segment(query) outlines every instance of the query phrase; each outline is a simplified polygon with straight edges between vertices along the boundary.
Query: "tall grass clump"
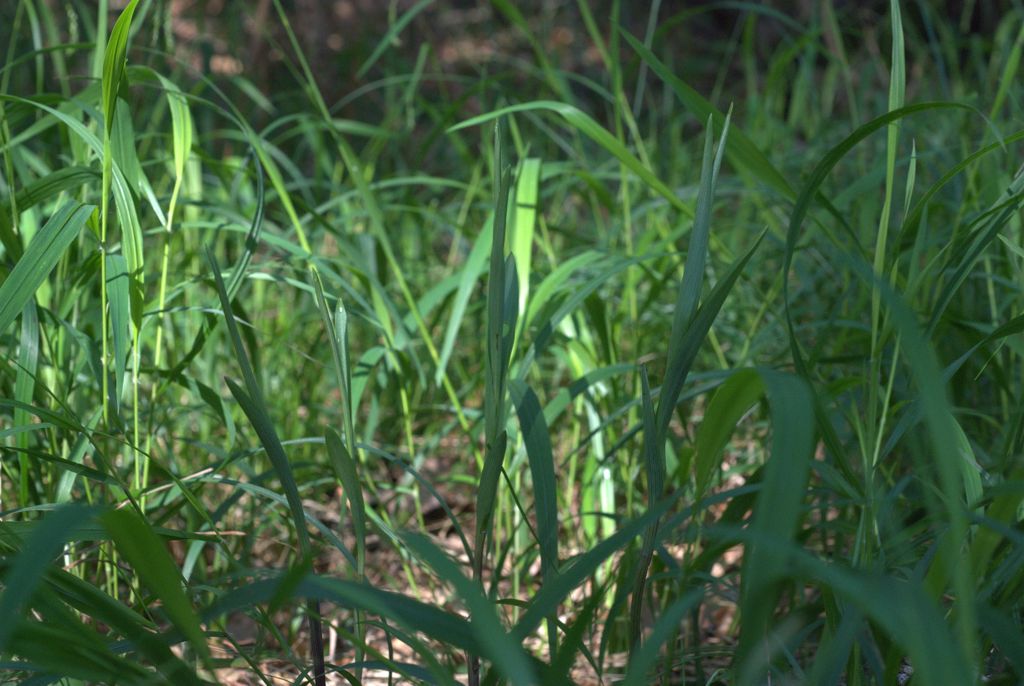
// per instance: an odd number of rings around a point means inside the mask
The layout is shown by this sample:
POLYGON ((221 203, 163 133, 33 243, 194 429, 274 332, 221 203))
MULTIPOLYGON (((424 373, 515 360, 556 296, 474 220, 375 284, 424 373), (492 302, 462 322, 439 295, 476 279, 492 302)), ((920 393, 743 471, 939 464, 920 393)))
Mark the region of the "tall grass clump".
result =
POLYGON ((797 13, 761 3, 494 2, 470 8, 458 3, 206 3, 17 0, 0 5, 0 348, 0 673, 4 683, 604 684, 1014 684, 1024 679, 1024 466, 1024 267, 1021 64, 1024 10, 1018 3, 969 3, 954 17, 927 3, 815 3, 797 13))

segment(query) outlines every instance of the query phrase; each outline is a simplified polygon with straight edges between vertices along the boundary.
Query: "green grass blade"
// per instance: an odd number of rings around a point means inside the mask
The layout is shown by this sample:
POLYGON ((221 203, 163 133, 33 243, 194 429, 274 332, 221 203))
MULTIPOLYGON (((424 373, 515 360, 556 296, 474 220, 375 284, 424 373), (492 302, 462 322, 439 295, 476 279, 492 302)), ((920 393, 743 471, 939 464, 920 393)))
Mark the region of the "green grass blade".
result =
POLYGON ((526 611, 513 628, 512 634, 518 640, 522 640, 531 634, 550 613, 552 607, 557 607, 576 588, 588 578, 617 551, 641 534, 664 514, 675 501, 677 497, 669 497, 658 503, 640 516, 623 524, 616 532, 570 562, 562 566, 559 574, 551 580, 547 581, 530 601, 526 611))
POLYGON ((505 311, 507 282, 505 244, 510 178, 510 172, 503 167, 501 128, 496 126, 495 139, 496 161, 499 177, 495 193, 495 208, 491 246, 487 296, 486 344, 485 425, 486 452, 479 479, 477 496, 475 573, 478 578, 481 572, 496 501, 497 489, 503 464, 507 437, 503 426, 506 413, 505 391, 510 350, 505 347, 508 336, 514 329, 506 329, 507 317, 514 314, 505 311))
POLYGON ((477 116, 451 127, 448 131, 452 132, 496 120, 513 113, 522 112, 547 111, 559 115, 571 126, 595 142, 611 154, 624 166, 635 174, 649 187, 685 216, 693 218, 693 210, 683 201, 648 168, 627 149, 619 140, 587 114, 572 105, 553 101, 536 101, 509 106, 477 116))
POLYGON ((508 242, 510 251, 514 258, 519 276, 519 307, 518 312, 521 320, 524 316, 530 288, 531 265, 537 210, 541 162, 540 158, 527 158, 521 162, 517 176, 514 200, 514 218, 508 242))
POLYGON ((3 576, 3 592, 0 596, 0 615, 5 619, 0 624, 0 653, 6 652, 11 640, 16 637, 17 619, 28 606, 48 567, 78 527, 87 521, 91 514, 90 510, 79 505, 67 505, 58 508, 42 519, 26 540, 23 547, 11 561, 3 576))
POLYGON ((761 669, 770 622, 782 584, 788 578, 786 558, 770 545, 761 541, 792 541, 801 518, 814 447, 814 427, 808 419, 813 413, 812 396, 806 384, 798 377, 768 370, 759 371, 770 406, 772 417, 772 440, 770 457, 766 465, 761 490, 755 506, 750 530, 755 542, 747 546, 744 555, 740 610, 744 620, 736 660, 744 674, 752 674, 761 669))
POLYGON ((188 640, 201 658, 209 664, 210 654, 205 634, 189 600, 183 589, 180 571, 147 521, 129 509, 111 511, 101 515, 101 519, 122 556, 130 564, 149 589, 160 599, 163 610, 171 621, 188 640))
POLYGON ((621 683, 625 686, 642 686, 652 683, 649 672, 659 657, 660 650, 666 641, 679 631, 683 618, 704 598, 704 590, 699 588, 690 591, 681 598, 673 602, 661 612, 645 641, 630 658, 625 676, 621 683))
MULTIPOLYGON (((788 199, 793 199, 796 195, 792 187, 782 174, 747 135, 734 126, 726 147, 726 153, 734 167, 746 170, 757 179, 788 199)), ((621 30, 621 35, 646 64, 670 87, 684 105, 689 109, 701 120, 711 117, 716 125, 724 127, 726 116, 696 91, 676 76, 641 42, 628 32, 621 30)))
MULTIPOLYGON (((666 473, 664 439, 657 431, 657 423, 646 366, 640 366, 642 405, 644 471, 647 478, 647 500, 649 510, 653 508, 664 493, 666 473)), ((637 562, 637 570, 632 592, 629 643, 631 655, 640 649, 643 607, 648 571, 652 561, 660 522, 657 518, 645 531, 642 545, 637 562)))
POLYGON ((722 134, 716 155, 712 156, 713 134, 713 119, 709 114, 707 122, 701 174, 698 189, 697 203, 693 228, 690 233, 684 272, 675 308, 671 338, 678 339, 689 325, 698 307, 701 291, 705 278, 705 271, 711 227, 711 215, 714 198, 715 187, 728 134, 729 123, 731 116, 731 110, 724 121, 722 134))
POLYGON ((113 129, 118 97, 122 86, 127 62, 127 46, 133 17, 138 4, 138 0, 131 0, 119 16, 112 30, 105 49, 101 80, 103 109, 106 131, 108 135, 113 129))
POLYGON ((515 379, 510 382, 510 393, 518 416, 524 443, 526 447, 534 491, 534 505, 537 521, 537 530, 540 537, 539 546, 542 563, 542 577, 546 579, 558 570, 558 534, 560 529, 557 502, 557 494, 554 459, 549 432, 539 400, 531 388, 524 382, 515 379))
POLYGON ((105 259, 107 264, 106 273, 113 347, 114 365, 114 384, 110 401, 114 417, 119 416, 130 346, 132 321, 129 291, 129 277, 126 260, 122 254, 106 254, 105 259))
POLYGON ((707 299, 696 313, 690 326, 684 330, 673 332, 680 337, 669 340, 668 364, 657 408, 657 439, 666 437, 670 421, 681 392, 697 354, 732 288, 764 238, 766 231, 762 231, 748 251, 732 265, 724 277, 716 283, 707 299))
POLYGON ((412 551, 433 569, 441 580, 450 583, 470 613, 470 623, 477 635, 477 639, 484 650, 482 655, 491 659, 511 684, 531 685, 535 683, 533 671, 521 646, 504 629, 491 601, 483 595, 478 584, 465 576, 455 562, 423 535, 409 532, 402 537, 412 551))
MULTIPOLYGON (((32 403, 39 366, 40 329, 36 304, 31 298, 23 309, 14 390, 15 401, 27 406, 32 403)), ((29 447, 29 432, 20 432, 17 436, 16 445, 19 450, 19 503, 26 504, 30 503, 30 463, 27 451, 29 447)), ((13 427, 31 427, 30 415, 23 407, 15 408, 13 427)))
POLYGON ((764 386, 760 376, 755 370, 743 369, 736 372, 716 391, 709 402, 702 421, 696 432, 695 444, 694 472, 696 487, 695 495, 698 501, 704 497, 721 463, 721 454, 732 435, 738 422, 760 399, 764 393, 764 386))
POLYGON ((359 79, 363 78, 379 59, 387 49, 398 41, 398 36, 401 32, 415 17, 432 4, 435 0, 421 0, 410 8, 390 26, 373 51, 366 59, 356 76, 359 79))
MULTIPOLYGON (((357 552, 357 559, 363 559, 366 543, 366 519, 362 489, 358 475, 356 462, 349 453, 337 432, 332 429, 328 428, 325 435, 325 439, 329 457, 349 502, 351 516, 357 552)), ((360 576, 363 571, 359 570, 360 576)))
POLYGON ((55 266, 60 258, 78 235, 96 207, 72 202, 61 207, 36 235, 9 275, 0 286, 0 334, 5 332, 55 266))
POLYGON ((444 338, 439 354, 439 360, 435 376, 435 383, 441 383, 451 357, 470 297, 487 261, 491 249, 493 234, 493 217, 490 218, 478 236, 462 269, 457 290, 451 307, 444 338))

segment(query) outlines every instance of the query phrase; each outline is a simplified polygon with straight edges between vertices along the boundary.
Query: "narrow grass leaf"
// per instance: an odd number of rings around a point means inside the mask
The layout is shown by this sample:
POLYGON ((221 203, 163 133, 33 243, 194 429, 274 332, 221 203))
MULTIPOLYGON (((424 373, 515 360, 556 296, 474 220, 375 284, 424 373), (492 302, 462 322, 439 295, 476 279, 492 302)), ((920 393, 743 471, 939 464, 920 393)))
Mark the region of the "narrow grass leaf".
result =
POLYGON ((623 165, 635 174, 649 187, 685 216, 692 218, 694 214, 692 209, 683 201, 651 170, 632 154, 619 140, 587 114, 572 105, 553 101, 536 101, 509 106, 477 116, 451 127, 449 133, 495 120, 510 114, 521 112, 546 111, 555 113, 564 119, 567 123, 602 147, 611 154, 623 165))
MULTIPOLYGON (((796 193, 785 178, 745 133, 738 129, 734 128, 726 146, 726 153, 734 167, 745 170, 787 199, 795 199, 796 193)), ((726 116, 696 91, 680 79, 641 42, 628 32, 620 30, 620 34, 641 58, 672 90, 683 104, 702 120, 712 117, 716 125, 724 126, 726 116)))
POLYGON ((420 13, 432 4, 435 0, 420 0, 400 17, 390 26, 373 51, 365 61, 355 76, 361 80, 388 48, 398 42, 398 36, 405 27, 420 13))
POLYGON ((531 388, 521 380, 511 380, 510 392, 518 417, 527 454, 534 491, 534 504, 542 565, 542 577, 546 579, 558 570, 558 536, 560 529, 557 502, 557 493, 554 460, 549 431, 539 400, 531 388))
POLYGON ((435 375, 435 383, 440 383, 446 372, 447 366, 453 352, 459 331, 463 321, 469 300, 490 254, 493 236, 493 215, 478 236, 462 268, 456 293, 449 314, 443 342, 439 354, 439 359, 435 375))
POLYGON ((535 684, 535 676, 522 646, 505 631, 491 601, 483 595, 478 584, 466 577, 454 561, 422 534, 408 532, 402 536, 409 549, 435 571, 440 579, 452 586, 470 613, 470 623, 476 632, 478 640, 484 650, 481 655, 491 660, 511 683, 526 686, 535 684))
POLYGON ((562 566, 559 574, 550 580, 546 581, 530 601, 527 609, 513 628, 512 634, 518 640, 523 640, 533 632, 550 612, 552 607, 557 607, 576 588, 588 578, 617 551, 641 534, 664 514, 678 497, 673 496, 663 500, 638 517, 623 524, 616 532, 570 562, 562 566))
POLYGON ((678 339, 689 325, 699 305, 701 291, 704 280, 711 226, 711 214, 713 205, 715 186, 725 147, 731 115, 731 110, 723 124, 722 136, 719 142, 717 153, 713 155, 713 118, 709 115, 707 121, 702 166, 699 184, 695 217, 690 234, 684 271, 675 307, 671 338, 678 339))
POLYGON ((486 342, 485 425, 486 450, 477 492, 475 570, 478 577, 481 571, 491 522, 494 512, 497 490, 503 463, 507 438, 503 428, 505 413, 505 390, 508 371, 508 357, 510 353, 505 347, 507 314, 505 310, 507 279, 505 253, 505 244, 510 184, 510 173, 504 166, 502 151, 502 132, 500 126, 495 127, 495 161, 499 176, 495 193, 493 231, 491 246, 487 298, 486 342))
POLYGON ((362 490, 357 471, 356 463, 349 453, 337 432, 328 427, 325 434, 325 440, 329 456, 338 478, 341 483, 349 503, 358 556, 361 550, 365 550, 366 532, 366 520, 362 490))
POLYGON ((132 321, 130 299, 129 275, 125 258, 120 254, 107 254, 105 258, 107 265, 106 274, 107 282, 109 313, 111 324, 114 361, 114 384, 110 401, 114 416, 118 416, 124 385, 127 362, 129 357, 132 321))
POLYGON ((640 647, 631 655, 624 678, 621 683, 625 686, 643 686, 652 683, 651 669, 659 657, 662 646, 675 634, 680 631, 683 619, 704 597, 704 589, 698 588, 690 591, 661 611, 648 636, 640 647))
MULTIPOLYGON (((646 366, 640 366, 642 408, 644 472, 647 478, 647 496, 648 508, 652 509, 661 498, 664 492, 666 471, 664 442, 665 438, 658 434, 656 416, 646 366)), ((652 562, 660 521, 656 518, 644 533, 642 546, 636 564, 637 569, 632 591, 632 599, 630 607, 630 625, 629 644, 631 656, 640 647, 643 607, 648 571, 652 562)))
MULTIPOLYGON (((813 404, 809 388, 800 377, 769 370, 759 370, 772 413, 772 438, 770 454, 750 526, 753 535, 776 541, 790 541, 795 534, 801 517, 814 447, 814 426, 806 419, 813 415, 813 404)), ((744 620, 737 660, 742 665, 749 659, 756 661, 761 658, 763 645, 783 580, 787 578, 785 558, 772 546, 756 543, 747 547, 744 556, 740 609, 744 620)))
MULTIPOLYGON (((35 389, 39 358, 40 332, 36 303, 31 298, 23 308, 15 378, 14 394, 15 400, 25 405, 31 405, 35 389)), ((29 446, 29 432, 18 432, 15 443, 19 451, 19 503, 30 503, 29 482, 31 472, 27 450, 29 446)), ((29 413, 23 408, 17 408, 14 413, 14 427, 31 427, 29 413)))
POLYGON ((658 403, 656 437, 663 440, 667 435, 669 424, 681 392, 697 354, 727 297, 749 261, 765 236, 766 230, 759 235, 745 255, 736 260, 724 277, 717 282, 706 300, 695 314, 690 325, 684 329, 672 332, 676 336, 669 340, 668 361, 667 368, 658 403))

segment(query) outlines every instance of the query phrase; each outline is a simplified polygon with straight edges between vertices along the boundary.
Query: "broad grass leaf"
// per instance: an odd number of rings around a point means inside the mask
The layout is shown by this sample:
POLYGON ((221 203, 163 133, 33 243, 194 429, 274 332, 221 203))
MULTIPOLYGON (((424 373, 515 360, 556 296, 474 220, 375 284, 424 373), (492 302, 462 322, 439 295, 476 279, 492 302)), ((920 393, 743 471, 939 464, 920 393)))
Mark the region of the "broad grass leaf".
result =
POLYGON ((107 134, 109 135, 113 128, 118 98, 125 75, 125 69, 127 62, 127 46, 133 17, 138 5, 138 0, 131 0, 121 13, 115 23, 105 48, 102 76, 102 90, 103 112, 107 134))
MULTIPOLYGON (((56 198, 63 192, 85 185, 98 179, 98 174, 91 168, 79 166, 69 166, 60 168, 18 190, 15 197, 16 206, 21 214, 49 199, 56 198)), ((19 260, 25 250, 22 244, 13 234, 10 223, 11 204, 9 200, 0 204, 0 238, 7 253, 15 260, 19 260)))
POLYGON ((710 400, 704 413, 704 417, 696 431, 695 444, 694 473, 696 485, 696 497, 699 501, 706 493, 720 464, 720 457, 741 418, 753 407, 764 394, 764 387, 760 374, 751 368, 735 371, 716 391, 710 400))
POLYGON ((813 415, 812 396, 806 383, 799 377, 769 370, 759 370, 772 414, 772 435, 771 450, 750 526, 753 541, 744 551, 740 609, 744 619, 736 661, 746 669, 751 668, 747 661, 759 662, 782 584, 789 576, 785 557, 772 545, 763 541, 791 541, 796 534, 803 511, 807 485, 814 448, 814 424, 807 419, 813 415))
POLYGON ((5 618, 0 624, 0 653, 6 652, 11 640, 16 638, 17 619, 27 609, 49 566, 78 528, 92 516, 93 510, 79 505, 65 505, 54 510, 33 527, 31 533, 26 537, 20 550, 8 564, 3 577, 3 591, 0 595, 0 617, 5 618))
POLYGON ((76 238, 94 210, 94 206, 72 202, 62 206, 35 236, 23 255, 0 286, 0 334, 4 333, 50 273, 66 250, 76 238))
POLYGON ((518 292, 519 296, 518 313, 520 320, 524 317, 530 289, 531 266, 534 241, 534 233, 538 208, 539 181, 541 172, 541 159, 532 157, 524 160, 520 163, 517 175, 514 199, 514 216, 508 240, 510 251, 515 260, 519 277, 518 292))
POLYGON ((161 601, 163 610, 171 621, 190 642, 193 648, 205 662, 210 656, 205 634, 194 611, 192 604, 183 590, 180 570, 167 552, 164 544, 154 532, 150 524, 129 508, 106 512, 100 517, 123 558, 130 564, 143 582, 161 601))

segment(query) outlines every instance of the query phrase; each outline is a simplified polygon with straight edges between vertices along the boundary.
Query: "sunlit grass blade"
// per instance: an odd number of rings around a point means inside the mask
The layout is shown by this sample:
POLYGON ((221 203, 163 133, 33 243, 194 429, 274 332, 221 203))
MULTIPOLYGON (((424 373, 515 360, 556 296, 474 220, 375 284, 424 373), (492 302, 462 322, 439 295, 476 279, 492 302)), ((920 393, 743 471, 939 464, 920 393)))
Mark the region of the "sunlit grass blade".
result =
POLYGON ((515 260, 519 277, 519 306, 518 315, 521 320, 524 316, 530 289, 532 254, 534 246, 534 235, 538 206, 539 179, 541 171, 541 159, 532 157, 521 161, 517 174, 514 198, 514 217, 508 241, 510 251, 515 260))
POLYGON ((659 179, 656 174, 635 157, 619 140, 587 114, 574 106, 564 103, 552 101, 535 101, 506 107, 468 119, 450 128, 448 132, 453 132, 493 121, 517 112, 547 111, 559 115, 571 126, 606 150, 654 191, 685 216, 693 218, 693 210, 659 179))
POLYGON ((455 349, 456 342, 472 292, 486 264, 490 253, 493 236, 493 216, 480 232, 462 269, 457 290, 450 311, 448 322, 439 355, 439 360, 435 376, 435 383, 440 383, 452 354, 455 349))

